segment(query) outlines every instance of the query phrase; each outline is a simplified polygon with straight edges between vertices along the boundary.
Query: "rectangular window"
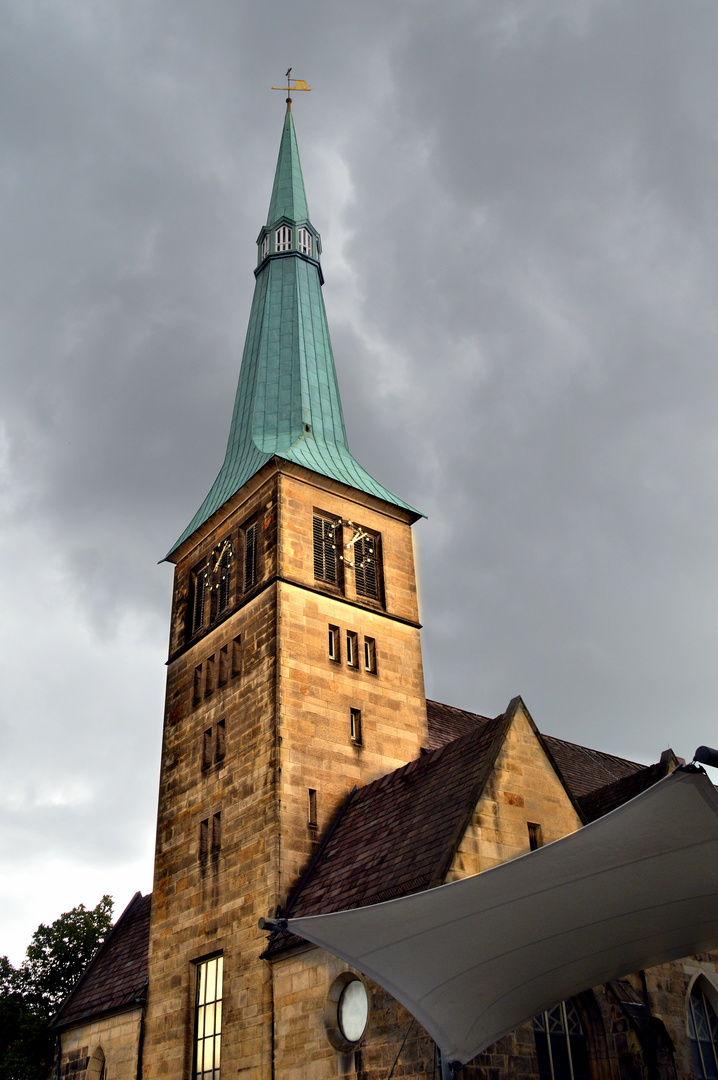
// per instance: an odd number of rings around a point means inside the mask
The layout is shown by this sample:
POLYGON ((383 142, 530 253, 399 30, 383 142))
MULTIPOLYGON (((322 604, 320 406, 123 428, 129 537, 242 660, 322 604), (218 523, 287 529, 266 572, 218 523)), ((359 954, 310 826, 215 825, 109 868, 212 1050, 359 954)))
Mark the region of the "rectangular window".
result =
POLYGON ((346 638, 347 661, 347 665, 351 667, 358 667, 359 660, 358 653, 358 638, 356 632, 347 631, 346 638))
POLYGON ((232 678, 236 677, 241 674, 242 664, 242 640, 240 635, 234 638, 232 645, 232 678))
POLYGON ((355 575, 356 594, 372 599, 380 599, 380 568, 379 535, 368 533, 361 528, 353 544, 353 558, 355 575))
POLYGON ((213 815, 212 824, 212 854, 213 858, 217 858, 221 847, 221 812, 218 812, 213 815))
POLYGON ((222 614, 229 606, 231 595, 231 577, 233 557, 233 547, 230 540, 225 540, 219 560, 215 570, 215 590, 217 598, 217 613, 222 614))
POLYGON ((216 733, 215 760, 218 762, 224 759, 226 751, 226 723, 224 719, 217 722, 216 733))
POLYGON ((258 526, 256 521, 245 530, 244 539, 245 539, 244 554, 244 591, 246 592, 253 588, 257 580, 257 534, 258 526))
POLYGON ((195 1020, 194 1080, 220 1080, 220 1054, 222 1005, 223 957, 219 956, 197 964, 197 978, 195 1020))
POLYGON ((375 639, 368 637, 364 637, 364 656, 365 670, 370 673, 376 673, 376 648, 375 639))
POLYGON ((361 711, 353 708, 350 711, 350 736, 353 743, 361 745, 362 741, 362 732, 361 711))
POLYGON ((212 761, 212 727, 204 731, 203 740, 202 768, 207 769, 210 765, 212 761))
POLYGON ((228 652, 228 644, 221 647, 219 654, 219 662, 218 683, 219 687, 225 685, 228 680, 229 659, 228 652))
POLYGON ((543 846, 542 829, 541 824, 532 823, 528 822, 529 848, 531 852, 543 846))
POLYGON ((308 789, 308 824, 310 828, 317 828, 317 791, 314 789, 308 789))
POLYGON ((313 546, 314 578, 334 585, 339 585, 339 571, 340 521, 314 515, 313 520, 313 546))
POLYGON ((340 632, 339 627, 329 625, 328 630, 328 653, 329 657, 332 661, 339 662, 340 658, 340 632))
POLYGON ((206 662, 204 694, 205 698, 211 696, 215 688, 215 657, 213 654, 206 662))
POLYGON ((199 704, 202 694, 202 666, 201 664, 195 667, 194 674, 193 699, 193 705, 195 706, 199 704))
POLYGON ((204 623, 204 619, 206 576, 206 568, 203 568, 192 573, 192 577, 190 603, 191 614, 190 623, 190 634, 194 635, 201 629, 204 623))
POLYGON ((265 259, 269 253, 270 239, 269 234, 266 234, 262 240, 261 251, 261 260, 265 259))
POLYGON ((199 860, 202 867, 206 864, 209 848, 209 819, 205 819, 200 822, 199 847, 199 860))

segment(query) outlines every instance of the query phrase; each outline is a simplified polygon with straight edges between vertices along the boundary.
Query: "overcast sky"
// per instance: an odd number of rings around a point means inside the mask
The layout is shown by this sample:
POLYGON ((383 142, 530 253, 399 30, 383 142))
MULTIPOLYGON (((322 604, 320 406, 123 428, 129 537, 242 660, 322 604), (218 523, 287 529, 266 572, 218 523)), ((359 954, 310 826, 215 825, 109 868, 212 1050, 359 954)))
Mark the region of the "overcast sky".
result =
POLYGON ((429 515, 417 526, 427 693, 441 700, 493 716, 520 692, 542 731, 650 763, 668 746, 688 758, 700 742, 717 744, 718 546, 716 405, 718 340, 718 7, 707 0, 370 0, 0 0, 0 188, 3 212, 0 269, 0 748, 0 951, 18 963, 37 924, 110 891, 120 911, 136 889, 150 890, 172 570, 157 563, 193 516, 222 462, 254 280, 255 238, 266 217, 283 116, 282 76, 289 65, 316 90, 296 97, 294 112, 312 221, 323 236, 325 295, 351 449, 384 485, 429 515))

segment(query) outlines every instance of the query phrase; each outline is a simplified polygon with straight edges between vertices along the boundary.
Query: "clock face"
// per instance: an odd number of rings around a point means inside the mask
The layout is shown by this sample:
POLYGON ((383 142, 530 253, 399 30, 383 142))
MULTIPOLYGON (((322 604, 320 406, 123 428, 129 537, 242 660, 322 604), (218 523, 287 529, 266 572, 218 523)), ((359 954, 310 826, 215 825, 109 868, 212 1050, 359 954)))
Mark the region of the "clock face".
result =
POLYGON ((228 538, 221 542, 213 549, 209 562, 209 567, 212 574, 216 574, 223 562, 228 570, 234 552, 231 540, 228 538))

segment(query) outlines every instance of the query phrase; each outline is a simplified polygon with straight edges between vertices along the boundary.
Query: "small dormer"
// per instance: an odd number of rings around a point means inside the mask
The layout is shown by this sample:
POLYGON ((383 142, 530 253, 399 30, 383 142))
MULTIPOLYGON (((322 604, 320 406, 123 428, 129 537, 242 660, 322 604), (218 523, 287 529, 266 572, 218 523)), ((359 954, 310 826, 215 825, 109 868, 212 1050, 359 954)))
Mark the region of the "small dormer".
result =
POLYGON ((263 227, 257 240, 258 250, 258 267, 260 267, 270 255, 295 253, 318 262, 321 251, 321 243, 319 235, 307 221, 297 223, 285 218, 268 226, 263 227))

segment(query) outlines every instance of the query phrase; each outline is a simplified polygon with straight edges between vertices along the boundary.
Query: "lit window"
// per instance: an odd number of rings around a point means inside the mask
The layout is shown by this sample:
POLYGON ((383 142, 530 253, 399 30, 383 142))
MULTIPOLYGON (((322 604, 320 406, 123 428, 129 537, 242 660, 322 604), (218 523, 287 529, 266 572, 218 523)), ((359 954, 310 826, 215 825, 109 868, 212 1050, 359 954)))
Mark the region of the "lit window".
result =
POLYGON ((341 523, 327 517, 313 516, 313 546, 314 578, 336 586, 339 582, 338 566, 339 562, 339 539, 338 534, 341 523))
POLYGON ((589 1062, 586 1036, 577 1010, 572 1001, 562 1002, 551 1010, 534 1017, 533 1024, 539 1070, 540 1080, 589 1080, 589 1062))
POLYGON ((317 791, 314 789, 308 789, 308 823, 309 827, 314 829, 317 828, 318 819, 317 818, 317 791))
POLYGON ((718 1076, 718 1019, 712 1005, 703 990, 698 986, 694 986, 689 999, 688 1018, 688 1028, 693 1050, 697 1080, 710 1080, 718 1076))
POLYGON ((299 250, 301 253, 311 257, 312 253, 312 236, 308 229, 304 228, 299 228, 297 237, 299 250))
POLYGON ((245 530, 244 539, 245 539, 244 562, 244 591, 247 592, 256 584, 257 576, 257 523, 255 522, 245 530))
POLYGON ((360 745, 362 742, 362 728, 361 711, 353 708, 350 711, 350 736, 353 743, 360 745))
POLYGON ((376 673, 376 646, 374 638, 365 637, 364 642, 364 654, 365 670, 370 673, 376 673))
POLYGON ((331 660, 337 662, 340 660, 340 632, 339 627, 333 626, 328 626, 328 655, 331 660))
POLYGON ((291 227, 284 225, 276 229, 275 240, 275 250, 279 252, 283 251, 287 251, 291 249, 292 237, 291 227))
POLYGON ((358 638, 356 632, 347 631, 346 638, 347 662, 348 666, 354 667, 358 667, 359 660, 358 653, 358 638))
POLYGON ((223 958, 220 956, 197 964, 197 986, 196 991, 194 1073, 195 1080, 220 1080, 220 1056, 222 1001, 223 958))
POLYGON ((529 841, 529 847, 530 851, 534 851, 543 845, 542 828, 540 824, 527 822, 529 841))
POLYGON ((379 537, 374 534, 369 534, 362 528, 353 543, 353 557, 355 576, 356 591, 358 595, 373 599, 379 599, 380 594, 379 575, 379 537))
POLYGON ((270 237, 267 233, 262 240, 261 251, 261 260, 265 259, 269 253, 270 241, 270 237))

